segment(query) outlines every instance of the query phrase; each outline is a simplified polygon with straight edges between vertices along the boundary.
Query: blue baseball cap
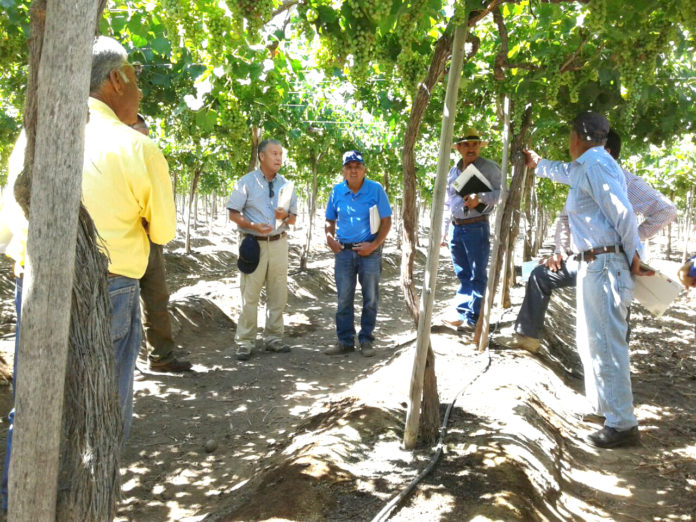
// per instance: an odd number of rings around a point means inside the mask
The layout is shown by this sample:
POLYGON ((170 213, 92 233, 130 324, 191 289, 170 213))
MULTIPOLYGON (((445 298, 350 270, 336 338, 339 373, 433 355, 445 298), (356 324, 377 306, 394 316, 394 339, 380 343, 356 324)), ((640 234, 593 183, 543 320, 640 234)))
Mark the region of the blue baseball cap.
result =
POLYGON ((239 255, 237 265, 239 269, 242 273, 249 274, 253 273, 256 269, 259 263, 260 255, 260 247, 256 238, 251 235, 247 235, 241 243, 239 249, 239 255))
POLYGON ((364 164, 363 156, 359 151, 355 150, 351 150, 343 153, 343 165, 344 167, 347 163, 355 161, 364 164))

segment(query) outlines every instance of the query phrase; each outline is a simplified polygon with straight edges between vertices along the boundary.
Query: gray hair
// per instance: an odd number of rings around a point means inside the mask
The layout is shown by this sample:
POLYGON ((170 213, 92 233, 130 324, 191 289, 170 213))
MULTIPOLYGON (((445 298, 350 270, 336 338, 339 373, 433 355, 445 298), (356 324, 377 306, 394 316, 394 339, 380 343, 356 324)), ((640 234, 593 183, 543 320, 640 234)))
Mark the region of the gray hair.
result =
MULTIPOLYGON (((94 41, 92 53, 92 63, 90 83, 90 94, 97 93, 112 71, 120 68, 128 63, 128 55, 126 50, 119 42, 112 38, 104 36, 98 36, 94 41)), ((119 71, 126 84, 129 80, 123 71, 119 71)))
POLYGON ((278 140, 274 139, 266 139, 261 142, 258 146, 257 153, 259 155, 264 152, 268 145, 272 144, 273 145, 277 145, 281 147, 282 147, 282 145, 278 140))

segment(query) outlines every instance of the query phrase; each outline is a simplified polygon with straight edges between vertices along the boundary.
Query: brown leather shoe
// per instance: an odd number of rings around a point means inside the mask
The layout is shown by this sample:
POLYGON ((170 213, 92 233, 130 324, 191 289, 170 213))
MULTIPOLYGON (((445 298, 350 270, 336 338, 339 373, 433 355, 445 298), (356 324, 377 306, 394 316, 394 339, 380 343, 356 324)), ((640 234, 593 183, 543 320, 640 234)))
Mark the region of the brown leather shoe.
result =
POLYGON ((149 361, 149 369, 153 371, 171 373, 180 373, 192 371, 192 364, 188 361, 176 359, 173 355, 172 357, 168 358, 163 361, 149 361))
POLYGON ((523 349, 528 351, 531 353, 538 353, 540 348, 540 343, 539 339, 525 336, 514 332, 512 335, 494 337, 494 343, 502 346, 515 349, 523 349))

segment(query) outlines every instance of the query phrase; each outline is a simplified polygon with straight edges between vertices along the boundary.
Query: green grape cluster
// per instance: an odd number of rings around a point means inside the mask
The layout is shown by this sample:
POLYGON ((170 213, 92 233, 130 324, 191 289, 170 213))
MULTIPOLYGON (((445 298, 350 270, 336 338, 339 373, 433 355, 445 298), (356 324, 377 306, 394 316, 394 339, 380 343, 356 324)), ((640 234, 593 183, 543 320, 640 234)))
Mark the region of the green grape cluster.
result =
POLYGON ((249 32, 256 33, 261 30, 266 23, 271 20, 274 9, 274 4, 273 0, 237 0, 227 3, 231 10, 247 21, 249 32))
POLYGON ((397 61, 397 67, 401 78, 408 92, 414 92, 425 73, 427 69, 427 64, 423 57, 414 53, 410 49, 406 49, 399 54, 397 61))
POLYGON ((350 8, 356 17, 377 21, 383 17, 388 15, 391 9, 391 3, 384 0, 346 0, 345 4, 350 8))
POLYGON ((557 105, 558 99, 558 95, 561 84, 563 74, 555 74, 547 79, 548 84, 546 90, 546 99, 549 105, 549 106, 553 107, 557 105))
POLYGON ((348 43, 350 51, 354 59, 354 70, 351 74, 358 79, 364 79, 364 75, 368 72, 369 65, 374 55, 375 43, 375 37, 374 32, 369 30, 369 28, 363 25, 358 25, 353 31, 349 30, 345 33, 348 39, 348 43))
POLYGON ((585 26, 590 31, 596 34, 602 34, 606 30, 607 16, 607 0, 591 0, 588 6, 588 13, 585 19, 585 26))
POLYGON ((455 0, 454 7, 454 14, 452 18, 452 22, 454 26, 461 25, 467 21, 467 17, 466 0, 455 0))
POLYGON ((572 104, 577 104, 579 100, 579 91, 582 84, 580 82, 576 82, 570 87, 569 94, 569 99, 572 104))

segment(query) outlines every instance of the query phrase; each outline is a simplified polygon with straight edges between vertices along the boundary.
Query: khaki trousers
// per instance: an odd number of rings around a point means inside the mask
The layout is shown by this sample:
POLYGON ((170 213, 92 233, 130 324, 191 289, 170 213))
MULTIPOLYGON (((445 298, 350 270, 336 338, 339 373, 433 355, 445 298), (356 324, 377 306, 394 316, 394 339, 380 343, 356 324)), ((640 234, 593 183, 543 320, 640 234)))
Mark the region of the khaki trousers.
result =
POLYGON ((254 347, 256 340, 258 308, 261 291, 265 284, 266 290, 266 317, 263 338, 265 343, 282 341, 284 332, 283 315, 287 300, 288 243, 287 236, 274 241, 267 241, 259 240, 260 252, 259 265, 252 274, 241 274, 240 286, 242 301, 242 307, 237 326, 235 341, 238 346, 254 347))

